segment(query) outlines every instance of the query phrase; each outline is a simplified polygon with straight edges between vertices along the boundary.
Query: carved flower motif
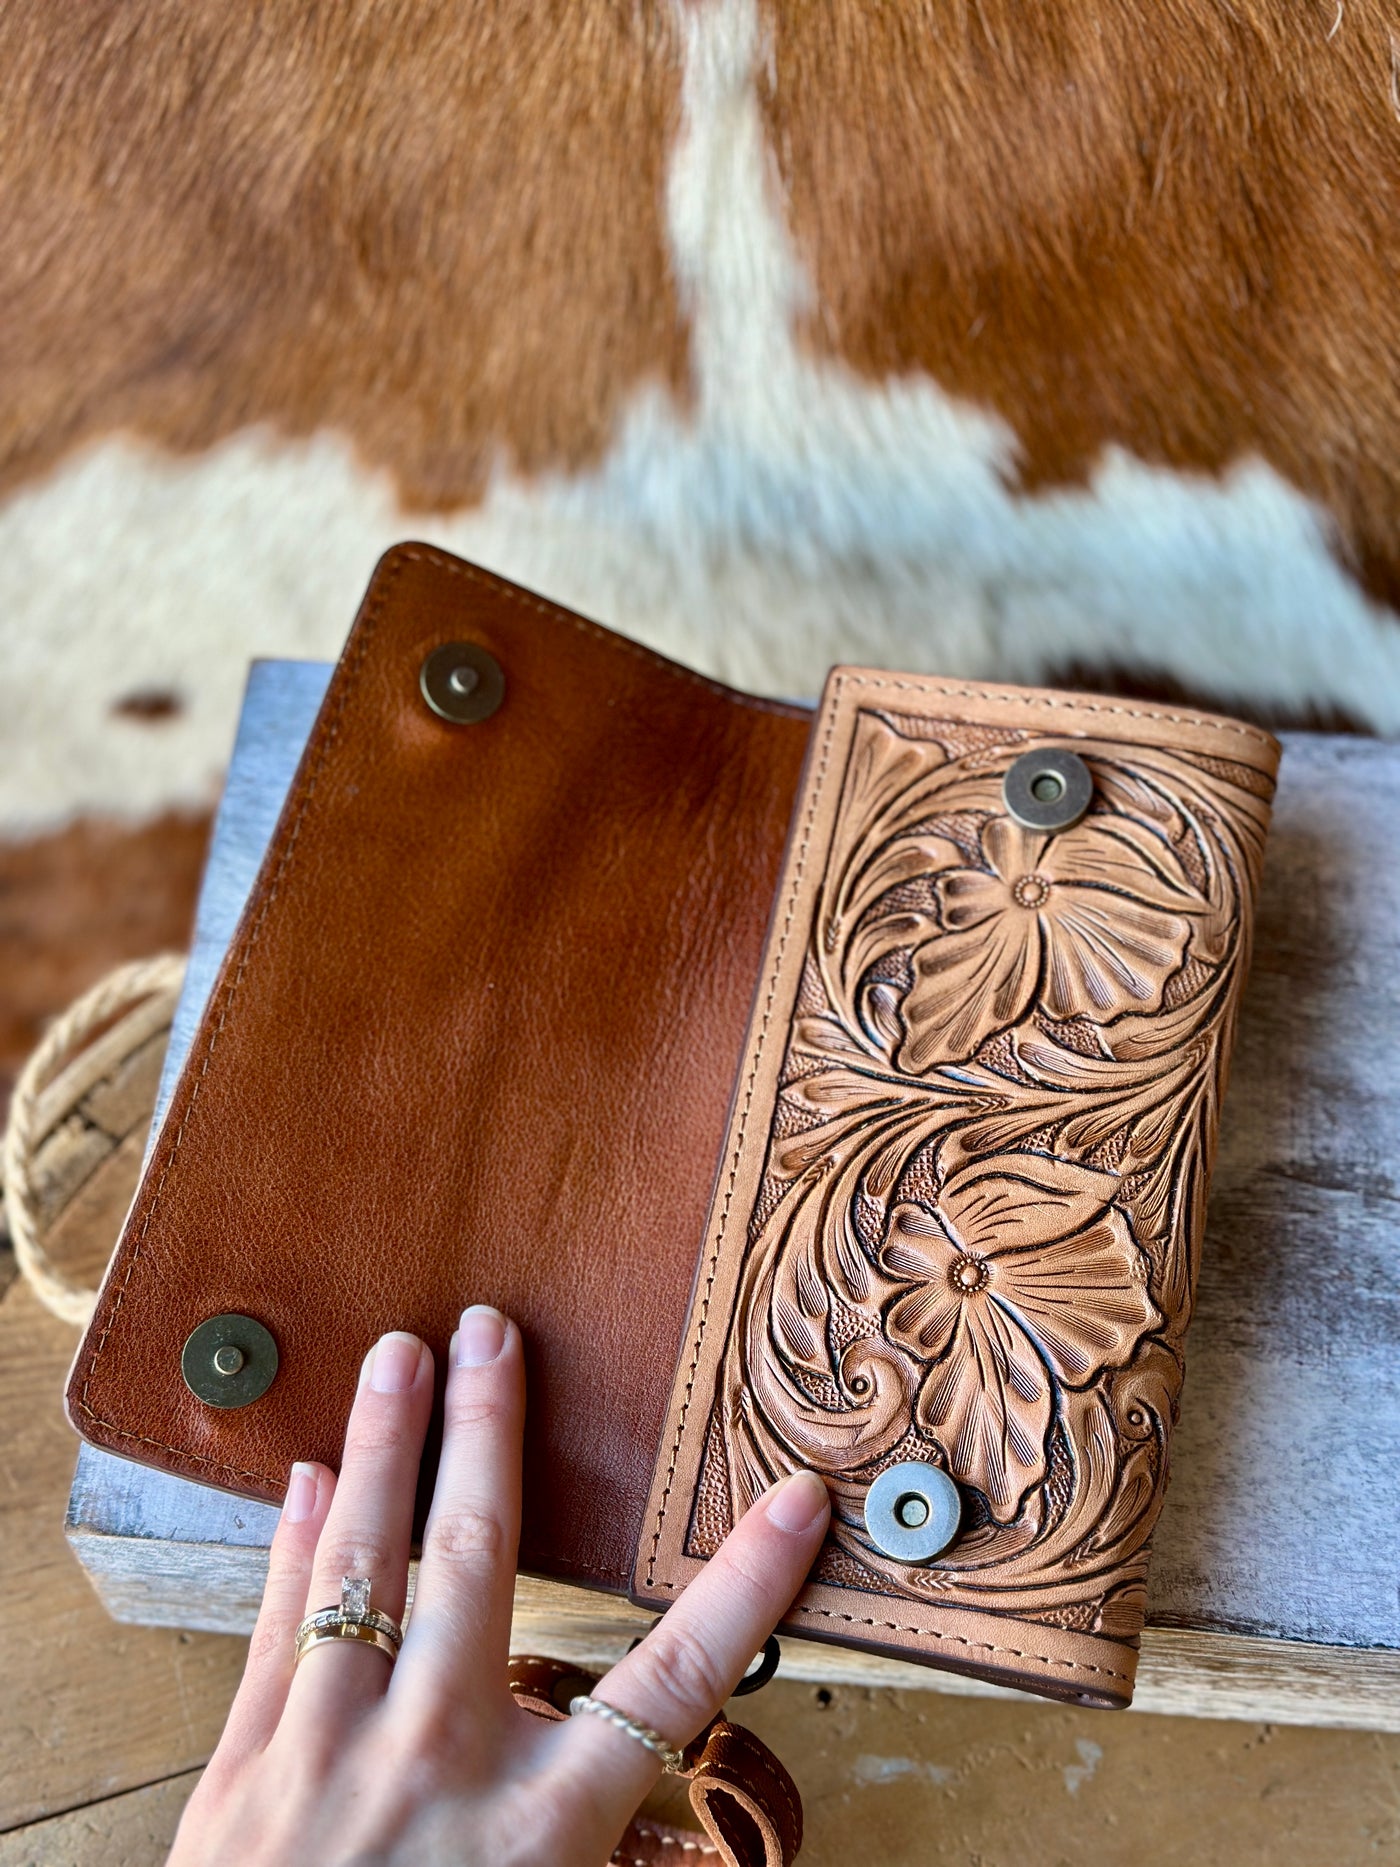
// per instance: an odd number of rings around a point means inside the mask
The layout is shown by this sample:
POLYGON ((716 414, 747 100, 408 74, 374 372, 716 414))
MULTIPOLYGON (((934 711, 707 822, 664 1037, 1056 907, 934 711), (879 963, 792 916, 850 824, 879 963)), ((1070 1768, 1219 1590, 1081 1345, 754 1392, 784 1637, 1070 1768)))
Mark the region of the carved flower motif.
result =
POLYGON ((940 1063, 965 1061, 989 1036, 1022 1020, 1037 998, 1053 1019, 1083 1016, 1105 1023, 1127 1011, 1147 1012, 1159 1007, 1166 981, 1180 966, 1200 902, 1163 840, 1122 817, 1098 815, 1053 838, 1024 829, 1007 816, 988 819, 980 839, 986 868, 950 868, 936 878, 942 931, 914 950, 914 982, 903 1003, 902 1067, 918 1074, 940 1063))
POLYGON ((1147 1287, 1144 1264, 1124 1216, 1111 1203, 1118 1184, 1114 1176, 1061 1160, 1023 1153, 972 1165, 949 1175, 935 1211, 907 1202, 893 1208, 881 1257, 887 1273, 914 1286, 895 1298, 885 1317, 886 1335, 927 1366, 916 1401, 916 1419, 944 1450, 951 1474, 985 1494, 997 1522, 1011 1521, 1029 1489, 1044 1480, 1055 1383, 1076 1389, 1130 1360, 1142 1336, 1161 1321, 1147 1287))

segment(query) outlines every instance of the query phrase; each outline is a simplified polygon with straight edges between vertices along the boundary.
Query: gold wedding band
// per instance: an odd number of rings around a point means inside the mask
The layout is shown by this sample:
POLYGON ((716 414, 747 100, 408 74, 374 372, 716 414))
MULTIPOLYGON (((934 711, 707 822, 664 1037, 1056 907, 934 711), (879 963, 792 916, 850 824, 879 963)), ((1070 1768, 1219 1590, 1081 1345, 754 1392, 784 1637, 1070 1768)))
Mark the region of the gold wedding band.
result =
POLYGON ((404 1639, 401 1624, 370 1606, 370 1583, 367 1577, 342 1576, 340 1604, 320 1610, 302 1620, 296 1632, 294 1662, 298 1664, 314 1647, 328 1642, 350 1640, 376 1647, 394 1662, 404 1639))
POLYGON ((295 1649, 295 1663, 299 1663, 314 1647, 330 1642, 341 1642, 349 1640, 373 1646, 386 1655, 392 1662, 396 1660, 399 1649, 397 1644, 380 1628, 360 1623, 338 1621, 334 1623, 299 1632, 295 1649))
POLYGON ((681 1773, 684 1763, 684 1753, 668 1744, 661 1734, 604 1702, 588 1695, 578 1695, 570 1701, 570 1714, 574 1716, 584 1714, 598 1716, 641 1744, 660 1760, 664 1771, 671 1774, 681 1773))

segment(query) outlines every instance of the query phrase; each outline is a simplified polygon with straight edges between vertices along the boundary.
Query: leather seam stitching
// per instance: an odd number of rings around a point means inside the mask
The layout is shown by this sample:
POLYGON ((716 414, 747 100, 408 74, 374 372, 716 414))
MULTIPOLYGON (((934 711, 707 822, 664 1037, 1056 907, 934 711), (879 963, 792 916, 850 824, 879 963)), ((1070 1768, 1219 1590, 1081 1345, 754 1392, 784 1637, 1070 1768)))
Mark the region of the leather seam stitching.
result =
MULTIPOLYGON (((639 1833, 650 1835, 653 1839, 657 1850, 672 1848, 718 1858, 719 1850, 715 1846, 677 1837, 668 1836, 655 1829, 641 1829, 637 1824, 639 1833)), ((654 1863, 633 1854, 615 1851, 609 1858, 610 1867, 654 1867, 654 1863)))
POLYGON ((705 1854, 718 1855, 719 1849, 713 1842, 670 1834, 654 1824, 634 1819, 632 1826, 638 1834, 653 1837, 661 1846, 679 1848, 685 1851, 705 1854))
MULTIPOLYGON (((1008 698, 983 690, 954 688, 920 682, 881 679, 842 672, 834 676, 820 760, 813 783, 790 890, 748 1078, 720 1219, 707 1268, 686 1384, 669 1459, 667 1474, 654 1524, 645 1586, 655 1587, 658 1552, 690 1408, 720 1254, 723 1247, 762 1055, 767 1037, 778 980, 805 871, 813 823, 828 774, 831 742, 837 720, 839 696, 845 684, 987 699, 1008 698)), ((1115 1669, 972 1639, 953 1633, 795 1604, 788 1612, 956 1642, 966 1647, 1109 1677, 1129 1684, 1129 1676, 1115 1669)), ((1267 741, 1266 736, 1241 725, 1202 721, 1209 724, 1267 741)), ((668 1592, 677 1593, 677 1583, 664 1581, 659 1585, 668 1592)), ((1091 710, 1132 713, 1132 709, 1103 707, 1091 710)), ((1133 717, 1170 718, 1154 712, 1144 712, 1133 717)), ((1080 706, 1085 703, 1061 703, 1048 696, 1048 704, 1080 706)))
POLYGON ((810 710, 800 705, 742 692, 676 663, 652 649, 546 599, 534 597, 501 579, 499 583, 474 567, 428 547, 401 547, 399 557, 417 562, 431 562, 450 575, 461 577, 490 588, 494 593, 556 621, 569 621, 576 630, 598 639, 603 646, 641 659, 677 680, 697 685, 712 695, 750 709, 799 720, 810 716, 810 710))
POLYGON ((290 867, 305 817, 339 733, 374 630, 382 614, 390 586, 400 567, 400 560, 391 565, 364 616, 353 662, 349 665, 333 717, 329 721, 267 895, 250 930, 235 973, 226 990, 223 1009, 205 1047, 203 1059, 168 1158, 158 1180, 126 1264, 123 1279, 91 1357, 78 1402, 81 1411, 98 1426, 121 1439, 146 1444, 215 1470, 275 1488, 278 1479, 263 1472, 241 1467, 147 1435, 127 1430, 100 1416, 88 1403, 87 1396, 161 1200, 164 1187, 177 1159, 219 1039, 231 1015, 238 991, 270 910, 290 867))
POLYGON ((1263 730, 1244 723, 1197 713, 1172 713, 1156 708, 1135 708, 1124 705, 1035 693, 1025 690, 1008 692, 987 688, 942 684, 934 678, 901 678, 868 676, 847 672, 841 678, 849 684, 955 698, 978 699, 1005 704, 1056 709, 1072 713, 1099 714, 1196 727, 1255 740, 1271 756, 1277 742, 1263 730))
MULTIPOLYGON (((954 1642, 968 1648, 1010 1655, 1017 1658, 1035 1660, 1046 1665, 1093 1673, 1130 1683, 1129 1675, 1115 1669, 990 1642, 976 1640, 956 1633, 871 1617, 864 1617, 825 1608, 793 1604, 787 1612, 839 1620, 855 1625, 877 1627, 921 1637, 954 1642)), ((657 1585, 671 1592, 678 1592, 679 1584, 663 1581, 657 1585)))
POLYGON ((787 1772, 779 1774, 770 1766, 777 1761, 745 1726, 729 1725, 724 1737, 756 1760, 773 1785, 778 1790, 787 1809, 792 1827, 791 1832, 795 1835, 801 1831, 800 1811, 794 1806, 793 1792, 788 1781, 783 1780, 787 1772))

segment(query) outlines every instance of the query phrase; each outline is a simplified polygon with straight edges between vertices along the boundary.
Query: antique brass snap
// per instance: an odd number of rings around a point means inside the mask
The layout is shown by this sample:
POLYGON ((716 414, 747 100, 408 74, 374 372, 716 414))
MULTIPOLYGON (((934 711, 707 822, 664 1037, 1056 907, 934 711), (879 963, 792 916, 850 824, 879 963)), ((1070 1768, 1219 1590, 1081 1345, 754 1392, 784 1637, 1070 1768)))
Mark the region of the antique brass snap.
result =
POLYGON ((268 1330, 254 1319, 234 1312, 209 1318, 191 1333, 184 1344, 181 1363, 183 1377, 190 1391, 204 1403, 223 1409, 239 1408, 259 1399, 266 1392, 277 1373, 279 1359, 276 1344, 268 1330))
POLYGON ((432 651, 421 665, 419 681, 421 693, 428 707, 439 717, 453 724, 475 724, 490 718, 502 704, 505 688, 504 674, 498 662, 486 649, 475 643, 447 643, 432 651))
POLYGON ((916 1461, 905 1461, 887 1469, 877 1477, 867 1493, 864 1510, 866 1531, 878 1550, 895 1560, 917 1565, 931 1561, 953 1542, 960 1524, 963 1505, 956 1485, 943 1469, 916 1461))
POLYGON ((1085 761, 1071 750, 1048 748, 1024 753, 1010 765, 1003 782, 1003 797, 1006 809, 1021 826, 1047 834, 1069 829, 1083 818, 1093 798, 1093 777, 1085 761))

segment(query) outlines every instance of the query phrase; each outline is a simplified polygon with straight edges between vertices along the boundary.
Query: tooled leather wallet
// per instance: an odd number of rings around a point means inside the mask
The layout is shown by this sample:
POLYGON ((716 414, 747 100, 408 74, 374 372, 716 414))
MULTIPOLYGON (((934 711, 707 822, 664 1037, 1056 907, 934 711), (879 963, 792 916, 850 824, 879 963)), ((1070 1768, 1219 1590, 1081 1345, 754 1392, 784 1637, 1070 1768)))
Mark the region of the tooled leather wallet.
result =
POLYGON ((381 1330, 417 1330, 441 1359, 464 1301, 494 1302, 521 1323, 530 1362, 522 1568, 667 1605, 764 1487, 801 1464, 827 1480, 835 1510, 829 1536, 788 1628, 1091 1705, 1124 1706, 1132 1695, 1151 1532, 1163 1495, 1224 1079, 1245 971, 1279 747, 1254 726, 1173 707, 857 668, 833 669, 818 712, 733 692, 473 566, 410 544, 377 568, 156 1142, 69 1382, 70 1417, 91 1443, 243 1494, 278 1499, 294 1458, 337 1461, 360 1358, 381 1330), (251 1318, 272 1342, 276 1374, 246 1406, 203 1399, 182 1373, 182 1346, 214 1318, 251 1318))

